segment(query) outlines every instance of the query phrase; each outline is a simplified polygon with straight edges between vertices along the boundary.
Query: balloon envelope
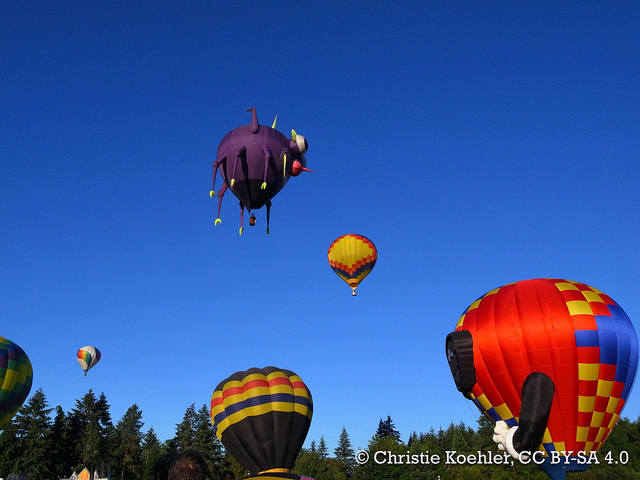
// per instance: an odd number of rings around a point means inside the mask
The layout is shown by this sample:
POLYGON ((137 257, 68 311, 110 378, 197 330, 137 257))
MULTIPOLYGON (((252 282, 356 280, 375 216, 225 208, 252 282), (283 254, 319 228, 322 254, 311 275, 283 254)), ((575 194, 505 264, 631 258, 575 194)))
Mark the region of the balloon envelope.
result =
POLYGON ((86 346, 79 349, 77 353, 77 360, 84 372, 84 375, 86 375, 87 371, 97 364, 101 357, 100 351, 96 348, 92 346, 86 346))
POLYGON ((0 337, 0 429, 9 422, 21 406, 27 397, 31 389, 33 373, 32 366, 28 357, 24 351, 17 345, 5 338, 0 337))
POLYGON ((348 284, 352 289, 352 295, 356 295, 356 290, 358 286, 371 271, 375 265, 377 258, 377 250, 372 241, 362 235, 354 234, 346 234, 333 241, 328 250, 328 257, 329 263, 334 272, 348 284))
POLYGON ((292 159, 287 163, 281 159, 285 154, 280 152, 288 151, 289 140, 279 131, 264 125, 259 126, 258 132, 253 133, 251 125, 238 127, 225 135, 218 147, 217 158, 226 155, 230 160, 236 151, 242 147, 246 148, 242 164, 232 172, 231 161, 224 162, 220 171, 225 182, 233 193, 242 203, 249 210, 261 208, 283 188, 291 176, 292 159), (262 147, 270 147, 278 157, 268 163, 272 168, 265 169, 265 154, 262 147), (267 183, 266 188, 260 188, 263 182, 267 183))
MULTIPOLYGON (((252 115, 251 124, 237 127, 225 135, 218 146, 216 159, 213 163, 213 175, 211 197, 215 195, 216 172, 220 171, 224 181, 222 189, 218 195, 218 217, 215 222, 216 226, 220 221, 220 213, 222 198, 228 187, 241 203, 241 225, 245 207, 249 212, 267 205, 267 233, 269 233, 269 224, 271 200, 285 185, 291 176, 297 176, 303 171, 308 171, 304 155, 309 147, 305 137, 296 134, 293 130, 291 140, 275 128, 275 123, 270 127, 258 124, 256 109, 251 107, 252 115)), ((249 224, 255 225, 255 216, 249 224)), ((240 235, 244 231, 241 226, 240 235)))
POLYGON ((291 469, 304 442, 311 422, 313 407, 311 393, 299 376, 290 371, 273 367, 266 367, 262 369, 255 368, 235 373, 218 385, 212 395, 210 412, 211 420, 217 435, 227 450, 254 475, 275 469, 279 471, 291 469))
MULTIPOLYGON (((511 427, 518 425, 522 400, 521 393, 524 381, 533 372, 542 372, 553 380, 555 388, 551 410, 541 446, 548 452, 596 452, 608 436, 619 417, 632 387, 638 363, 638 341, 633 325, 621 307, 603 292, 582 283, 558 279, 536 279, 517 282, 492 290, 471 304, 459 319, 456 329, 469 331, 473 340, 473 360, 476 382, 465 395, 472 399, 478 408, 494 421, 503 420, 511 427)), ((565 471, 555 475, 542 466, 552 478, 564 478, 565 471)))

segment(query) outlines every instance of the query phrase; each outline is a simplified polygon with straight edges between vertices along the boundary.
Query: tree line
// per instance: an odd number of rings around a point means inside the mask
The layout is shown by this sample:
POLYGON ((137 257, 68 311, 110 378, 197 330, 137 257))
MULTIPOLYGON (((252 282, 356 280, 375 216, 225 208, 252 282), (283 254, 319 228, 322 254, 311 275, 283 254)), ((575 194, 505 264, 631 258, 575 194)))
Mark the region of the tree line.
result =
POLYGON ((179 452, 188 449, 198 449, 206 459, 212 480, 223 478, 223 469, 230 466, 210 423, 208 407, 203 404, 197 411, 194 403, 187 409, 181 423, 176 426, 175 436, 164 442, 160 441, 153 428, 143 432, 142 412, 136 404, 132 405, 115 425, 109 412, 110 406, 104 393, 98 396, 90 389, 68 413, 59 406, 50 409, 44 392, 39 388, 0 433, 0 478, 6 478, 11 474, 28 474, 31 480, 67 478, 86 467, 90 472, 116 480, 161 480, 166 479, 170 463, 179 452))
MULTIPOLYGON (((548 476, 535 464, 524 465, 515 460, 506 464, 497 464, 494 457, 503 455, 493 441, 493 423, 481 415, 475 430, 461 423, 456 425, 452 423, 445 429, 441 428, 437 431, 432 428, 426 433, 411 432, 406 442, 403 442, 390 417, 380 421, 377 431, 368 443, 365 457, 359 452, 354 452, 344 429, 333 457, 328 457, 322 441, 317 445, 312 441, 311 448, 302 450, 296 462, 295 473, 306 474, 318 480, 509 480, 517 479, 549 480, 548 476)), ((591 462, 587 471, 567 473, 566 480, 640 480, 640 417, 634 422, 622 417, 596 456, 599 463, 591 462)))
MULTIPOLYGON (((172 438, 161 443, 152 427, 143 432, 142 412, 134 403, 115 424, 109 412, 110 407, 104 393, 98 396, 91 390, 76 402, 76 406, 66 413, 60 406, 50 408, 45 395, 39 388, 0 433, 0 478, 6 478, 11 474, 27 474, 31 480, 67 478, 84 468, 115 480, 165 480, 172 460, 178 453, 187 449, 197 449, 208 463, 208 480, 224 479, 226 472, 232 472, 237 480, 249 476, 242 465, 226 453, 213 431, 207 405, 188 407, 172 438)), ((419 433, 412 432, 405 443, 388 415, 385 421, 381 419, 365 451, 354 452, 346 428, 342 429, 336 449, 329 453, 324 436, 318 442, 312 440, 309 448, 302 449, 296 461, 293 472, 320 480, 419 480, 516 479, 547 480, 546 474, 536 465, 490 463, 491 456, 500 454, 493 441, 493 424, 481 415, 475 429, 459 424, 419 433)), ((598 463, 592 463, 587 472, 569 473, 566 480, 598 480, 611 479, 640 480, 640 417, 634 422, 622 417, 597 455, 598 463)))

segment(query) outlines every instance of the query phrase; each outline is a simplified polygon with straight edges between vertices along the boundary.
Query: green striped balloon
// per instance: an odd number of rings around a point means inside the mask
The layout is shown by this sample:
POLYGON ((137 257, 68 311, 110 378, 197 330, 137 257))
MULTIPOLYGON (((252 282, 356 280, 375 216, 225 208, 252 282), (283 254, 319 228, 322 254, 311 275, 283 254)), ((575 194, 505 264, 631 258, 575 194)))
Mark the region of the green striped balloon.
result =
POLYGON ((33 373, 31 362, 25 352, 17 345, 7 339, 0 337, 0 430, 9 422, 19 409, 27 397, 31 389, 33 373))

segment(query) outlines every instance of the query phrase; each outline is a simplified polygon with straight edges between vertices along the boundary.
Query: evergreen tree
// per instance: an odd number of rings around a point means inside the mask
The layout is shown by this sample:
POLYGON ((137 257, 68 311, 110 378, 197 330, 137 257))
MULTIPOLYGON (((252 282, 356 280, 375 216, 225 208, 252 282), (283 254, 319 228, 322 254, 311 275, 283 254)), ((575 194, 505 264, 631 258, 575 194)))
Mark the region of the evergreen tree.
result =
POLYGON ((92 473, 99 467, 111 464, 111 448, 114 443, 114 429, 110 415, 108 402, 103 392, 98 399, 91 389, 82 399, 76 401, 76 406, 72 411, 68 419, 70 426, 71 438, 75 438, 75 451, 76 455, 74 469, 80 470, 85 467, 92 473))
POLYGON ((73 462, 71 453, 73 443, 70 438, 68 420, 62 408, 58 405, 55 409, 55 414, 52 425, 51 430, 50 470, 53 478, 60 478, 69 477, 73 469, 73 462))
POLYGON ((143 434, 141 447, 142 463, 142 472, 141 476, 142 480, 153 480, 158 478, 161 470, 163 455, 163 448, 152 426, 144 435, 143 434))
POLYGON ((467 440, 467 437, 464 425, 462 423, 461 425, 455 426, 453 430, 451 446, 452 450, 461 451, 466 452, 470 446, 467 440))
POLYGON ((15 417, 17 428, 17 441, 20 453, 13 465, 14 472, 28 474, 33 478, 45 478, 51 475, 49 468, 50 464, 49 458, 51 447, 51 420, 49 415, 52 410, 48 405, 45 394, 39 388, 35 393, 18 412, 15 417))
POLYGON ((385 459, 388 451, 392 454, 406 453, 407 449, 404 445, 400 445, 393 435, 387 435, 382 437, 378 437, 374 435, 371 439, 368 444, 369 461, 363 464, 358 466, 353 476, 356 479, 361 480, 367 479, 388 480, 407 479, 408 470, 405 466, 392 463, 379 463, 373 459, 380 458, 385 459), (377 457, 377 452, 384 452, 381 457, 377 457))
POLYGON ((124 480, 124 478, 135 480, 143 469, 141 440, 142 442, 142 434, 141 430, 143 425, 142 418, 142 413, 136 404, 130 407, 116 426, 117 446, 115 450, 116 462, 120 469, 120 479, 124 480))
POLYGON ((101 393, 97 403, 97 416, 99 423, 101 426, 101 435, 102 439, 100 452, 102 457, 100 473, 104 476, 106 473, 105 469, 109 468, 114 458, 112 454, 115 450, 117 439, 116 431, 111 419, 110 408, 105 394, 101 393))
POLYGON ((343 465, 337 459, 331 458, 327 458, 321 460, 317 451, 302 449, 295 463, 292 473, 310 477, 316 480, 346 480, 346 475, 343 470, 343 465))
POLYGON ((451 439, 454 426, 452 422, 449 427, 446 431, 440 426, 438 431, 436 435, 440 449, 443 451, 451 450, 451 439))
POLYGON ((323 460, 319 471, 314 478, 317 480, 347 480, 346 474, 343 470, 343 466, 341 462, 334 458, 327 458, 323 460))
POLYGON ((15 416, 9 423, 5 424, 0 434, 0 478, 6 478, 11 473, 15 473, 13 466, 15 459, 19 457, 18 428, 15 422, 15 416))
POLYGON ((295 462, 292 472, 301 475, 309 476, 317 480, 318 467, 321 463, 317 451, 310 449, 308 450, 303 448, 300 452, 295 462))
POLYGON ((487 450, 496 446, 492 439, 494 432, 494 424, 482 413, 477 420, 478 427, 476 432, 475 439, 474 449, 479 450, 487 450))
POLYGON ((197 418, 195 407, 195 404, 191 404, 186 410, 181 423, 177 424, 175 438, 178 451, 183 451, 189 449, 196 449, 195 433, 195 429, 197 418))
POLYGON ((222 446, 216 435, 211 422, 209 410, 204 403, 195 415, 194 430, 194 441, 195 449, 201 453, 207 464, 208 468, 207 478, 211 479, 216 478, 221 474, 223 467, 224 457, 222 453, 222 446))
POLYGON ((380 419, 379 425, 375 435, 376 438, 382 438, 390 435, 394 437, 398 442, 400 439, 400 434, 395 428, 395 426, 390 417, 389 415, 385 421, 380 419))
POLYGON ((321 436, 320 441, 318 447, 318 454, 320 459, 323 460, 327 458, 328 454, 328 450, 324 436, 321 436))
POLYGON ((350 477, 354 469, 356 464, 354 456, 354 452, 347 432, 344 426, 339 438, 338 445, 334 451, 335 458, 342 464, 343 470, 347 477, 350 477))
POLYGON ((176 437, 167 440, 162 444, 162 448, 163 454, 160 463, 160 471, 164 473, 163 477, 167 474, 171 463, 178 453, 178 447, 176 437))

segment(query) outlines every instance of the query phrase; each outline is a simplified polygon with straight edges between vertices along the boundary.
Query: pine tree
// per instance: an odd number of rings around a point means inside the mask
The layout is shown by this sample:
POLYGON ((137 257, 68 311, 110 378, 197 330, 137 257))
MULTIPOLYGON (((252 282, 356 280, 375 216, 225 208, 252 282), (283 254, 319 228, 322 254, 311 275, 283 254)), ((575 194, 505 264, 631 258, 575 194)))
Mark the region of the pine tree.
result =
POLYGON ((16 473, 23 473, 28 474, 35 478, 45 478, 51 475, 49 457, 51 445, 51 420, 49 415, 52 410, 48 405, 46 398, 42 390, 38 389, 23 407, 17 413, 15 419, 17 427, 17 441, 19 445, 20 454, 12 466, 16 473))
POLYGON ((15 422, 15 416, 9 423, 5 424, 0 433, 0 478, 6 478, 10 473, 14 473, 13 468, 14 461, 19 457, 20 450, 20 446, 18 442, 18 428, 15 422))
POLYGON ((348 477, 352 474, 356 464, 354 456, 354 452, 347 432, 344 426, 339 438, 338 445, 334 451, 335 458, 342 464, 343 470, 348 477))
POLYGON ((314 451, 303 449, 296 460, 292 473, 300 475, 308 478, 310 477, 317 480, 346 480, 347 478, 342 462, 334 458, 327 458, 320 460, 317 449, 314 451))
POLYGON ((160 463, 160 470, 163 472, 165 477, 168 472, 169 468, 172 461, 175 458, 179 451, 177 443, 176 437, 173 437, 164 441, 162 445, 162 450, 163 454, 160 463))
POLYGON ((328 455, 328 451, 326 443, 324 436, 321 436, 320 441, 318 447, 318 454, 320 459, 322 460, 326 459, 328 455))
POLYGON ((376 438, 382 438, 390 435, 394 437, 398 442, 400 439, 400 434, 395 428, 395 426, 390 417, 389 415, 385 421, 380 419, 379 425, 375 435, 376 438))
POLYGON ((110 452, 115 441, 115 434, 109 411, 109 405, 103 392, 97 400, 93 391, 89 391, 81 400, 76 400, 76 405, 68 419, 71 427, 71 438, 75 439, 76 462, 74 468, 86 467, 93 474, 97 467, 110 463, 111 459, 110 452))
POLYGON ((50 470, 53 478, 60 478, 69 477, 73 469, 73 464, 71 451, 73 443, 69 434, 69 426, 67 417, 61 407, 57 406, 55 409, 55 414, 52 425, 51 430, 50 470))
POLYGON ((204 403, 195 415, 194 430, 194 441, 195 449, 200 452, 207 463, 208 467, 207 479, 217 478, 223 469, 224 457, 222 451, 222 446, 216 435, 210 420, 209 410, 204 403))
POLYGON ((175 438, 178 451, 183 451, 189 449, 196 449, 195 434, 194 436, 196 421, 196 415, 195 404, 191 404, 186 410, 181 423, 177 424, 175 438))
POLYGON ((310 477, 319 480, 318 475, 320 471, 320 466, 323 462, 319 458, 318 454, 315 448, 314 442, 312 442, 312 449, 302 449, 295 462, 292 473, 310 477))
POLYGON ((144 480, 154 480, 158 477, 161 470, 163 455, 163 448, 152 426, 142 437, 141 451, 142 461, 142 473, 141 478, 144 480))
POLYGON ((135 479, 142 470, 142 450, 141 446, 142 434, 141 430, 143 425, 142 418, 142 413, 136 404, 130 407, 116 426, 116 433, 118 441, 115 451, 117 464, 120 466, 120 479, 135 479))
POLYGON ((418 442, 418 436, 415 430, 409 436, 409 438, 407 442, 407 447, 411 447, 413 445, 418 442))
POLYGON ((459 451, 467 451, 469 448, 469 444, 467 440, 467 433, 463 424, 462 423, 459 425, 454 427, 452 435, 451 449, 459 451))

